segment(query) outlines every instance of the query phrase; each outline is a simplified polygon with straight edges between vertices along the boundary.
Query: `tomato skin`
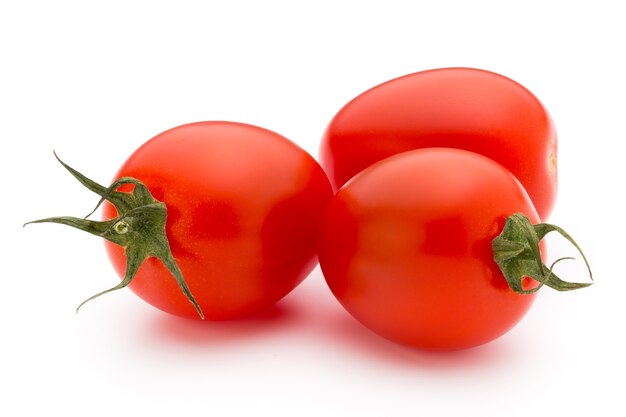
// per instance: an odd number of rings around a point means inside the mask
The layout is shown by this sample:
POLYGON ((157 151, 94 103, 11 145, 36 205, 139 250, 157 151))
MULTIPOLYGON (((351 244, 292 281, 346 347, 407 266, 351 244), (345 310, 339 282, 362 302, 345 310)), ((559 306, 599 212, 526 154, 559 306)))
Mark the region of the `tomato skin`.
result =
MULTIPOLYGON (((323 222, 319 254, 320 265, 328 285, 337 299, 360 322, 378 334, 395 342, 424 349, 449 350, 473 347, 495 339, 509 330, 526 314, 536 295, 522 295, 512 291, 493 259, 491 241, 502 230, 506 217, 516 212, 525 213, 534 224, 539 218, 525 190, 511 173, 490 159, 467 151, 445 148, 429 148, 396 155, 369 167, 356 176, 339 191, 328 206, 323 222)), ((536 282, 526 278, 524 288, 531 288, 536 282)))
MULTIPOLYGON (((324 172, 311 156, 292 142, 274 132, 250 125, 228 122, 200 122, 177 127, 157 135, 134 152, 123 165, 115 177, 131 176, 143 182, 157 199, 165 202, 168 210, 166 232, 173 255, 181 269, 185 280, 207 319, 217 320, 241 317, 273 304, 299 284, 317 264, 317 246, 321 219, 325 207, 332 196, 332 189, 324 172)), ((157 308, 182 317, 198 318, 198 314, 161 261, 150 257, 142 265, 129 287, 140 297, 157 308)), ((106 247, 111 261, 120 278, 124 276, 126 259, 123 248, 106 241, 106 247)), ((116 216, 116 209, 108 203, 102 212, 105 220, 116 216)))
POLYGON ((468 150, 487 156, 509 169, 525 187, 542 219, 548 218, 555 203, 557 188, 557 137, 554 125, 546 109, 532 93, 515 81, 495 73, 471 68, 444 68, 410 74, 381 84, 365 92, 348 103, 338 112, 325 131, 320 147, 320 161, 335 188, 339 188, 357 173, 373 163, 400 152, 427 147, 448 147, 468 150))

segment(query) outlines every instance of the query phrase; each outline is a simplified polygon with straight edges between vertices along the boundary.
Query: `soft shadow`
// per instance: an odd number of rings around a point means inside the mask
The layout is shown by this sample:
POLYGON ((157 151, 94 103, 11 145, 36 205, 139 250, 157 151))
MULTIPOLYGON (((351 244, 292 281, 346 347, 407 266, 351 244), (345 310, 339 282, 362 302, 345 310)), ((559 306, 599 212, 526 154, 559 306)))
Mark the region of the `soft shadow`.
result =
POLYGON ((309 346, 322 345, 336 350, 338 355, 352 358, 358 361, 385 363, 408 371, 459 372, 475 369, 483 370, 516 361, 518 355, 525 356, 524 346, 515 343, 515 339, 505 335, 499 339, 478 347, 463 350, 443 352, 421 350, 397 344, 382 338, 365 327, 345 311, 321 282, 311 282, 271 307, 245 318, 225 321, 204 321, 182 318, 166 314, 155 314, 142 325, 142 333, 159 344, 183 346, 206 349, 242 346, 253 341, 281 338, 286 344, 292 336, 299 340, 310 340, 309 346))
POLYGON ((211 346, 220 346, 233 343, 243 343, 252 339, 266 337, 271 334, 280 333, 289 328, 290 324, 297 320, 300 313, 297 306, 287 300, 283 300, 271 306, 252 315, 243 318, 220 321, 207 321, 183 318, 168 314, 157 314, 153 316, 152 322, 146 323, 146 330, 150 336, 166 343, 173 344, 211 346))
POLYGON ((515 355, 520 354, 517 347, 507 341, 506 335, 489 343, 474 348, 451 351, 436 351, 422 350, 397 344, 374 333, 342 310, 326 311, 323 327, 324 337, 330 343, 334 343, 369 361, 373 360, 386 362, 399 367, 425 370, 448 371, 455 371, 477 368, 494 367, 515 360, 515 355))

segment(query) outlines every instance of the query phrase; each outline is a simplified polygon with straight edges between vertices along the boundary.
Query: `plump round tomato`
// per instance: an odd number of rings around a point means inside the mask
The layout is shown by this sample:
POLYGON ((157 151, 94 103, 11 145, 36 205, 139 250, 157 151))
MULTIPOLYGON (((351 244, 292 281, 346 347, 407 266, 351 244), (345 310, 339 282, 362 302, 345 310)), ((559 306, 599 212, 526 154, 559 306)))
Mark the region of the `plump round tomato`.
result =
POLYGON ((524 87, 508 78, 491 72, 467 68, 447 68, 414 73, 383 83, 358 96, 341 109, 329 125, 323 137, 320 149, 320 161, 335 187, 339 188, 357 173, 375 162, 400 152, 427 147, 448 147, 469 150, 486 156, 500 163, 512 172, 525 187, 542 219, 547 219, 555 203, 557 187, 557 136, 549 114, 536 97, 524 87))
MULTIPOLYGON (((508 216, 515 213, 525 214, 533 224, 540 220, 524 188, 510 172, 492 160, 472 152, 447 148, 430 148, 402 153, 377 163, 358 174, 339 191, 328 206, 323 222, 319 253, 320 266, 331 290, 347 311, 367 327, 388 339, 418 348, 445 350, 473 347, 495 339, 509 330, 524 316, 535 298, 535 294, 518 294, 511 289, 493 258, 492 241, 502 230, 508 216)), ((523 289, 533 289, 538 282, 524 277, 523 289)))
MULTIPOLYGON (((117 173, 116 178, 133 177, 144 183, 155 198, 164 202, 167 208, 166 234, 174 257, 190 290, 207 319, 226 319, 240 317, 271 305, 296 287, 310 272, 317 262, 317 247, 320 224, 324 208, 332 195, 332 189, 324 172, 312 157, 292 142, 273 132, 254 126, 228 122, 202 122, 177 127, 156 136, 134 152, 117 173)), ((140 297, 157 308, 180 316, 198 318, 198 314, 170 273, 159 259, 149 257, 143 263, 129 286, 140 297)), ((106 247, 113 265, 121 277, 125 275, 126 257, 122 247, 106 241, 106 247)), ((116 217, 116 209, 108 203, 102 212, 105 220, 116 217)))

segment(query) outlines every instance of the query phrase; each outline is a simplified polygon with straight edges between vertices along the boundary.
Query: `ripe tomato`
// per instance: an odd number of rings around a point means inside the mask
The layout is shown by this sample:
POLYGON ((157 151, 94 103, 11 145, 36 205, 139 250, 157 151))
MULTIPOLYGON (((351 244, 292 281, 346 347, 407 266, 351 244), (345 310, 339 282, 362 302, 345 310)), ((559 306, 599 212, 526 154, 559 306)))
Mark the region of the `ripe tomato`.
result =
MULTIPOLYGON (((172 253, 190 290, 207 319, 227 319, 243 316, 270 305, 288 293, 304 279, 316 264, 319 229, 323 211, 333 192, 324 171, 309 154, 282 136, 256 126, 227 122, 202 122, 177 127, 158 135, 136 150, 121 167, 116 177, 133 177, 144 183, 155 198, 164 202, 167 208, 166 233, 172 253)), ((144 261, 129 286, 140 297, 157 308, 180 316, 198 318, 198 314, 161 260, 152 257, 144 261)), ((126 258, 124 248, 107 241, 106 246, 112 264, 121 277, 125 276, 126 258)), ((118 213, 112 204, 105 204, 103 212, 104 221, 114 218, 118 213)))
MULTIPOLYGON (((511 289, 493 258, 492 241, 501 231, 508 216, 518 212, 526 215, 532 223, 537 223, 539 218, 525 190, 510 172, 492 160, 472 152, 447 148, 429 148, 396 155, 377 163, 358 174, 339 191, 329 205, 323 222, 319 253, 320 265, 329 287, 347 311, 367 327, 390 340, 415 347, 442 350, 468 348, 493 340, 508 331, 524 316, 535 298, 535 294, 518 294, 511 289)), ((522 284, 526 290, 536 287, 536 281, 524 277, 522 284)))
POLYGON ((323 137, 320 149, 320 160, 335 187, 339 188, 357 173, 375 162, 400 152, 427 147, 448 147, 469 150, 486 156, 498 162, 512 172, 525 187, 542 219, 547 219, 555 202, 557 187, 557 138, 554 126, 545 108, 534 95, 521 85, 503 76, 482 70, 466 68, 447 68, 414 73, 383 83, 358 96, 342 108, 330 123, 323 137))

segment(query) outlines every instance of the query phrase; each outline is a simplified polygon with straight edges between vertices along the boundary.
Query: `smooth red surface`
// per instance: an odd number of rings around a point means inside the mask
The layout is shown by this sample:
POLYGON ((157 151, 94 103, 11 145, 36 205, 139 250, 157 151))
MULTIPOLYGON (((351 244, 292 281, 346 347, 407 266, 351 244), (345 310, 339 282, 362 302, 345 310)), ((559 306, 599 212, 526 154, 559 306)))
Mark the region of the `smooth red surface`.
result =
POLYGON ((392 80, 375 87, 357 97, 341 109, 328 126, 320 147, 320 161, 335 187, 339 188, 357 173, 375 162, 400 152, 427 147, 450 147, 468 150, 490 157, 510 170, 525 187, 542 219, 547 219, 555 203, 557 188, 557 138, 554 126, 545 108, 531 92, 511 79, 488 71, 466 68, 446 68, 415 73, 392 80))
MULTIPOLYGON (((208 319, 226 319, 244 316, 272 304, 288 293, 305 278, 316 264, 320 221, 325 207, 332 195, 331 187, 323 170, 311 156, 292 142, 273 132, 254 126, 228 122, 202 122, 181 126, 164 132, 144 144, 124 164, 115 177, 132 176, 144 182, 156 198, 166 203, 168 212, 166 231, 173 254, 191 291, 208 319)), ((139 296, 159 309, 181 316, 198 318, 196 311, 184 296, 171 275, 158 259, 149 258, 140 268, 130 287, 139 296)), ((125 256, 122 248, 107 242, 106 246, 112 262, 120 277, 125 273, 125 256)), ((107 204, 103 218, 108 219, 116 215, 115 209, 107 204)))
MULTIPOLYGON (((456 149, 432 148, 403 153, 375 164, 358 175, 339 191, 328 207, 323 224, 319 255, 320 264, 328 285, 341 304, 357 319, 376 333, 399 343, 426 349, 462 349, 482 344, 503 335, 522 318, 533 302, 535 295, 520 295, 511 290, 493 259, 491 241, 501 231, 507 216, 522 211, 534 224, 540 220, 527 194, 515 177, 500 165, 481 155, 456 149)), ((534 281, 527 279, 526 285, 534 285, 534 281)))

